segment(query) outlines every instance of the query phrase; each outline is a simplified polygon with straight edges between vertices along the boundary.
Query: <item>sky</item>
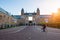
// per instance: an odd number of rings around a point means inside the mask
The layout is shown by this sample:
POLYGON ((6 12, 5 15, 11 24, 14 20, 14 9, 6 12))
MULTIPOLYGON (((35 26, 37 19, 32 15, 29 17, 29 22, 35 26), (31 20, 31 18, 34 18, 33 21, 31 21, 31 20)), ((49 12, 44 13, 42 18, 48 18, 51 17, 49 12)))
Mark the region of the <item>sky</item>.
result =
POLYGON ((35 13, 38 7, 40 10, 40 14, 43 15, 48 15, 52 13, 53 12, 57 12, 57 9, 60 8, 60 0, 0 0, 0 7, 7 11, 13 15, 20 15, 21 13, 21 9, 24 8, 24 11, 27 12, 34 12, 35 10, 35 13))

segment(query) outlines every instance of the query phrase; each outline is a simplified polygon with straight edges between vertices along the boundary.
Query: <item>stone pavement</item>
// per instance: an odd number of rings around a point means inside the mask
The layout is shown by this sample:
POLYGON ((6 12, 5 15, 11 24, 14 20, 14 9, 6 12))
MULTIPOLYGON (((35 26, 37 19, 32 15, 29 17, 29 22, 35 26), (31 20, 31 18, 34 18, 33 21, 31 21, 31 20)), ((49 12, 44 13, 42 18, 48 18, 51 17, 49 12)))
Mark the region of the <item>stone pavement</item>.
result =
POLYGON ((42 32, 41 28, 43 27, 41 26, 23 26, 19 27, 13 28, 8 29, 0 30, 0 40, 60 40, 60 29, 50 28, 47 27, 46 32, 42 32))

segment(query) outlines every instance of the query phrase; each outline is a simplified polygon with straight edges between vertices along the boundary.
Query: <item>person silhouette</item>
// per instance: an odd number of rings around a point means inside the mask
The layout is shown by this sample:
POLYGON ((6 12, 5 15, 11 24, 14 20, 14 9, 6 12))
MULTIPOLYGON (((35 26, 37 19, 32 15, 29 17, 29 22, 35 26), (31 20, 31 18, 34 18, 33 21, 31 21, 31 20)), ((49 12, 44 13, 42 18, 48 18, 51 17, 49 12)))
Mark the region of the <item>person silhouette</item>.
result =
POLYGON ((43 32, 47 31, 46 30, 46 24, 44 24, 43 27, 43 32))

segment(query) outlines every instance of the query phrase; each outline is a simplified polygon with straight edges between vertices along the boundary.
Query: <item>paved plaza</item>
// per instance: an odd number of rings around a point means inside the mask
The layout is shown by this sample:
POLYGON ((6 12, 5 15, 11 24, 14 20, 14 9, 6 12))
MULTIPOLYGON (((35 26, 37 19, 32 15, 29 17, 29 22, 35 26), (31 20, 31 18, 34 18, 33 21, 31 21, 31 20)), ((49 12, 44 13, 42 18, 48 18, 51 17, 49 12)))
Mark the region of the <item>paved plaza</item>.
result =
POLYGON ((0 40, 60 40, 60 29, 50 28, 47 27, 46 30, 46 32, 42 32, 41 28, 43 27, 41 26, 19 26, 21 27, 12 28, 0 30, 0 40))

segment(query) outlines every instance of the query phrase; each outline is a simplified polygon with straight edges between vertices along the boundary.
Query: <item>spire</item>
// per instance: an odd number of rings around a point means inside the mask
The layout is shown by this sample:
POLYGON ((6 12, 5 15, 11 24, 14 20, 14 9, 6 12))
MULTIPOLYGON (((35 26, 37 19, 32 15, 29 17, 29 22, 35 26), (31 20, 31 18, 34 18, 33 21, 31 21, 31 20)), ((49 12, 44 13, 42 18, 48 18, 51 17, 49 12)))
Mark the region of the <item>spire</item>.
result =
POLYGON ((37 10, 37 15, 40 15, 40 11, 38 7, 37 10))
POLYGON ((24 9, 22 7, 21 11, 21 15, 24 15, 24 9))

